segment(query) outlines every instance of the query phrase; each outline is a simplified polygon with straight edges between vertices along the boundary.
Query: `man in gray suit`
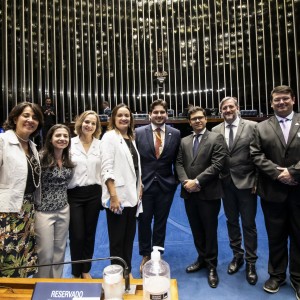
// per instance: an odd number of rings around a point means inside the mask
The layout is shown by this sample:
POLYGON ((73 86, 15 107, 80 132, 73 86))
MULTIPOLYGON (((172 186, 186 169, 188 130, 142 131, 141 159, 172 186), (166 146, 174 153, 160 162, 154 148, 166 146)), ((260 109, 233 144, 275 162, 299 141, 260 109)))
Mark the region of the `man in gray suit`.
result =
POLYGON ((293 111, 293 106, 295 102, 295 97, 291 88, 287 86, 276 86, 271 93, 271 107, 273 108, 275 115, 267 120, 257 124, 254 134, 254 138, 251 144, 251 154, 255 164, 259 168, 258 187, 258 193, 261 198, 261 203, 264 215, 269 245, 269 253, 268 272, 270 276, 264 285, 264 290, 270 293, 276 293, 285 282, 287 267, 289 263, 290 280, 292 285, 296 292, 296 298, 300 300, 300 183, 300 114, 293 111))
POLYGON ((227 220, 227 224, 230 246, 233 252, 233 258, 228 267, 227 272, 231 275, 237 272, 244 263, 244 255, 246 262, 246 278, 249 284, 255 285, 257 281, 257 276, 255 264, 257 259, 257 232, 255 220, 257 208, 256 183, 256 168, 252 161, 250 154, 250 144, 256 122, 242 119, 238 115, 239 109, 237 99, 233 97, 225 97, 220 103, 220 111, 225 121, 212 129, 213 132, 221 133, 225 138, 229 152, 227 160, 226 167, 222 173, 222 182, 224 190, 223 204, 227 220), (242 225, 245 251, 242 247, 242 237, 239 220, 240 216, 242 225))
POLYGON ((217 288, 219 280, 217 272, 218 250, 217 234, 218 218, 221 202, 220 198, 224 196, 219 175, 222 169, 226 159, 227 153, 224 137, 220 134, 211 132, 206 129, 207 120, 205 110, 199 107, 194 107, 189 110, 188 115, 189 122, 193 129, 194 133, 182 139, 179 150, 176 162, 176 168, 179 179, 182 185, 181 192, 181 196, 184 200, 186 211, 193 235, 194 243, 198 253, 197 261, 185 268, 187 273, 195 272, 205 267, 208 269, 208 282, 211 288, 217 288))
POLYGON ((142 182, 144 186, 142 204, 143 202, 143 212, 139 216, 138 228, 139 234, 139 251, 143 258, 140 267, 140 272, 142 277, 142 270, 144 265, 150 258, 153 246, 157 246, 164 247, 167 220, 173 199, 178 183, 177 179, 174 173, 174 167, 181 138, 180 131, 165 124, 168 118, 167 111, 167 103, 162 100, 156 100, 150 104, 149 113, 151 124, 137 128, 136 131, 136 143, 141 158, 142 178, 142 182), (153 225, 152 231, 152 220, 154 220, 153 225))

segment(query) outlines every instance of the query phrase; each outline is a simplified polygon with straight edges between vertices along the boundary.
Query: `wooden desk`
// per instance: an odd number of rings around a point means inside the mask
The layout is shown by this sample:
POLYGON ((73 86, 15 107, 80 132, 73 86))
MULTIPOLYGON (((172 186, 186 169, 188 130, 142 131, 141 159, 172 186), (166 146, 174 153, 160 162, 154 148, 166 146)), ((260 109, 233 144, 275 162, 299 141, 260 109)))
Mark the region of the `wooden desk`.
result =
MULTIPOLYGON (((104 281, 101 279, 94 279, 90 280, 86 279, 46 279, 24 278, 0 278, 0 300, 15 300, 20 299, 24 300, 31 299, 35 283, 38 282, 88 282, 101 283, 104 281)), ((132 279, 129 284, 137 285, 137 289, 135 295, 124 294, 124 300, 139 300, 143 299, 142 279, 132 279)), ((178 300, 178 288, 176 279, 171 279, 171 300, 178 300)))

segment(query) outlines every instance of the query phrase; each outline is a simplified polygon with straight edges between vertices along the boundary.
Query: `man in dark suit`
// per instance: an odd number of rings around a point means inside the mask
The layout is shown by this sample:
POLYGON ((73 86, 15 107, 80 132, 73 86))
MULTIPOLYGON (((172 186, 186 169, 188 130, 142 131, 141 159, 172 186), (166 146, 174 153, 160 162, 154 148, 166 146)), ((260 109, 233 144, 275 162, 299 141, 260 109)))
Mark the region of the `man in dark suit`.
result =
POLYGON ((181 196, 184 200, 186 211, 191 228, 194 241, 198 254, 198 260, 185 269, 189 273, 197 271, 205 267, 208 269, 208 282, 211 288, 217 288, 219 280, 217 272, 218 248, 217 236, 218 218, 221 202, 220 198, 224 196, 219 175, 224 165, 226 159, 227 153, 224 137, 220 134, 211 132, 206 129, 207 120, 205 110, 199 107, 194 107, 189 110, 188 115, 189 122, 193 129, 194 133, 182 139, 179 150, 176 163, 176 169, 180 182, 182 183, 181 196))
POLYGON ((261 198, 261 203, 264 215, 269 245, 269 253, 268 272, 270 276, 264 285, 264 290, 270 293, 276 293, 285 282, 288 263, 289 267, 291 283, 296 292, 296 298, 300 300, 300 188, 300 114, 293 111, 293 106, 295 102, 295 97, 291 88, 287 86, 276 86, 271 93, 271 106, 276 114, 267 120, 257 124, 254 134, 254 138, 251 144, 251 155, 255 164, 259 168, 258 189, 258 193, 261 198))
POLYGON ((211 131, 223 134, 227 144, 229 153, 226 164, 226 168, 222 173, 222 181, 224 192, 223 202, 225 213, 227 220, 227 225, 230 244, 234 256, 228 267, 227 271, 230 275, 236 273, 244 263, 244 255, 246 262, 246 278, 249 284, 255 285, 257 281, 257 276, 255 264, 257 259, 257 232, 255 220, 257 208, 256 183, 256 168, 252 161, 250 154, 250 144, 256 122, 242 119, 238 115, 239 109, 237 99, 233 97, 225 97, 220 103, 220 110, 224 119, 224 122, 214 127, 211 131), (239 220, 240 216, 242 225, 245 251, 242 247, 242 237, 239 220))
POLYGON ((51 98, 47 97, 45 100, 45 105, 41 107, 44 115, 44 125, 42 129, 43 141, 44 142, 46 138, 46 136, 50 128, 56 123, 54 107, 52 106, 52 102, 51 98))
POLYGON ((112 112, 110 107, 108 101, 104 101, 103 104, 103 114, 107 115, 109 117, 111 116, 111 112, 112 112))
POLYGON ((153 246, 157 246, 164 247, 167 220, 178 182, 174 173, 174 166, 180 143, 180 131, 165 124, 168 117, 167 112, 167 103, 162 100, 156 100, 150 104, 149 113, 151 124, 136 129, 136 143, 141 158, 142 176, 142 182, 144 186, 142 204, 143 202, 143 212, 139 216, 138 228, 139 236, 139 251, 143 258, 140 267, 141 276, 143 266, 150 258, 153 246), (153 218, 154 219, 153 228, 153 232, 151 226, 153 218))

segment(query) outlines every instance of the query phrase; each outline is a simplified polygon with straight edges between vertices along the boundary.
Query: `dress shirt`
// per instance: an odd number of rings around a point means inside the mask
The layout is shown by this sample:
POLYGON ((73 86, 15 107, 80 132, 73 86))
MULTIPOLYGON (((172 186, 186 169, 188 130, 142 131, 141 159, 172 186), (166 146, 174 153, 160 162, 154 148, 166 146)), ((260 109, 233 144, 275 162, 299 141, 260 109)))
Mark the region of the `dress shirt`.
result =
POLYGON ((160 132, 161 140, 162 145, 161 143, 162 150, 163 149, 165 141, 165 133, 166 127, 165 129, 165 124, 164 124, 160 127, 157 126, 153 124, 151 124, 153 136, 154 146, 155 148, 155 143, 157 136, 156 138, 156 134, 155 130, 158 128, 162 129, 161 130, 160 132))
MULTIPOLYGON (((233 139, 234 141, 237 131, 238 127, 240 120, 240 119, 241 118, 237 117, 232 124, 233 135, 233 139)), ((231 125, 225 121, 225 139, 228 146, 229 146, 229 139, 230 127, 227 125, 231 125)))
POLYGON ((289 133, 291 126, 292 121, 294 113, 293 111, 291 114, 286 117, 283 118, 279 116, 275 115, 279 123, 286 141, 287 143, 289 133))
POLYGON ((68 186, 68 190, 74 188, 78 186, 82 187, 83 186, 95 185, 96 184, 101 185, 101 170, 100 147, 100 140, 94 138, 88 152, 85 151, 81 142, 78 136, 71 139, 71 159, 75 165, 73 177, 68 186))
POLYGON ((198 140, 199 144, 200 144, 202 137, 206 130, 206 128, 205 128, 200 132, 199 133, 200 134, 198 134, 194 132, 193 133, 193 145, 194 145, 195 140, 197 137, 198 136, 198 140))

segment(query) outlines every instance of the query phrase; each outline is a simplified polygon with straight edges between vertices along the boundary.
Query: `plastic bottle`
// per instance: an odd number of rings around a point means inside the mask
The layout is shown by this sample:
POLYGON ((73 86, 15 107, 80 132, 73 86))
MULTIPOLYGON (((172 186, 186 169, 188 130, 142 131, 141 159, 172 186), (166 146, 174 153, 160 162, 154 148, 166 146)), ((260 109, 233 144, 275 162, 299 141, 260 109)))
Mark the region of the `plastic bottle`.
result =
POLYGON ((154 246, 151 255, 151 259, 144 265, 143 270, 143 300, 171 300, 170 289, 170 268, 168 263, 161 259, 161 255, 159 250, 165 250, 162 247, 154 246))

